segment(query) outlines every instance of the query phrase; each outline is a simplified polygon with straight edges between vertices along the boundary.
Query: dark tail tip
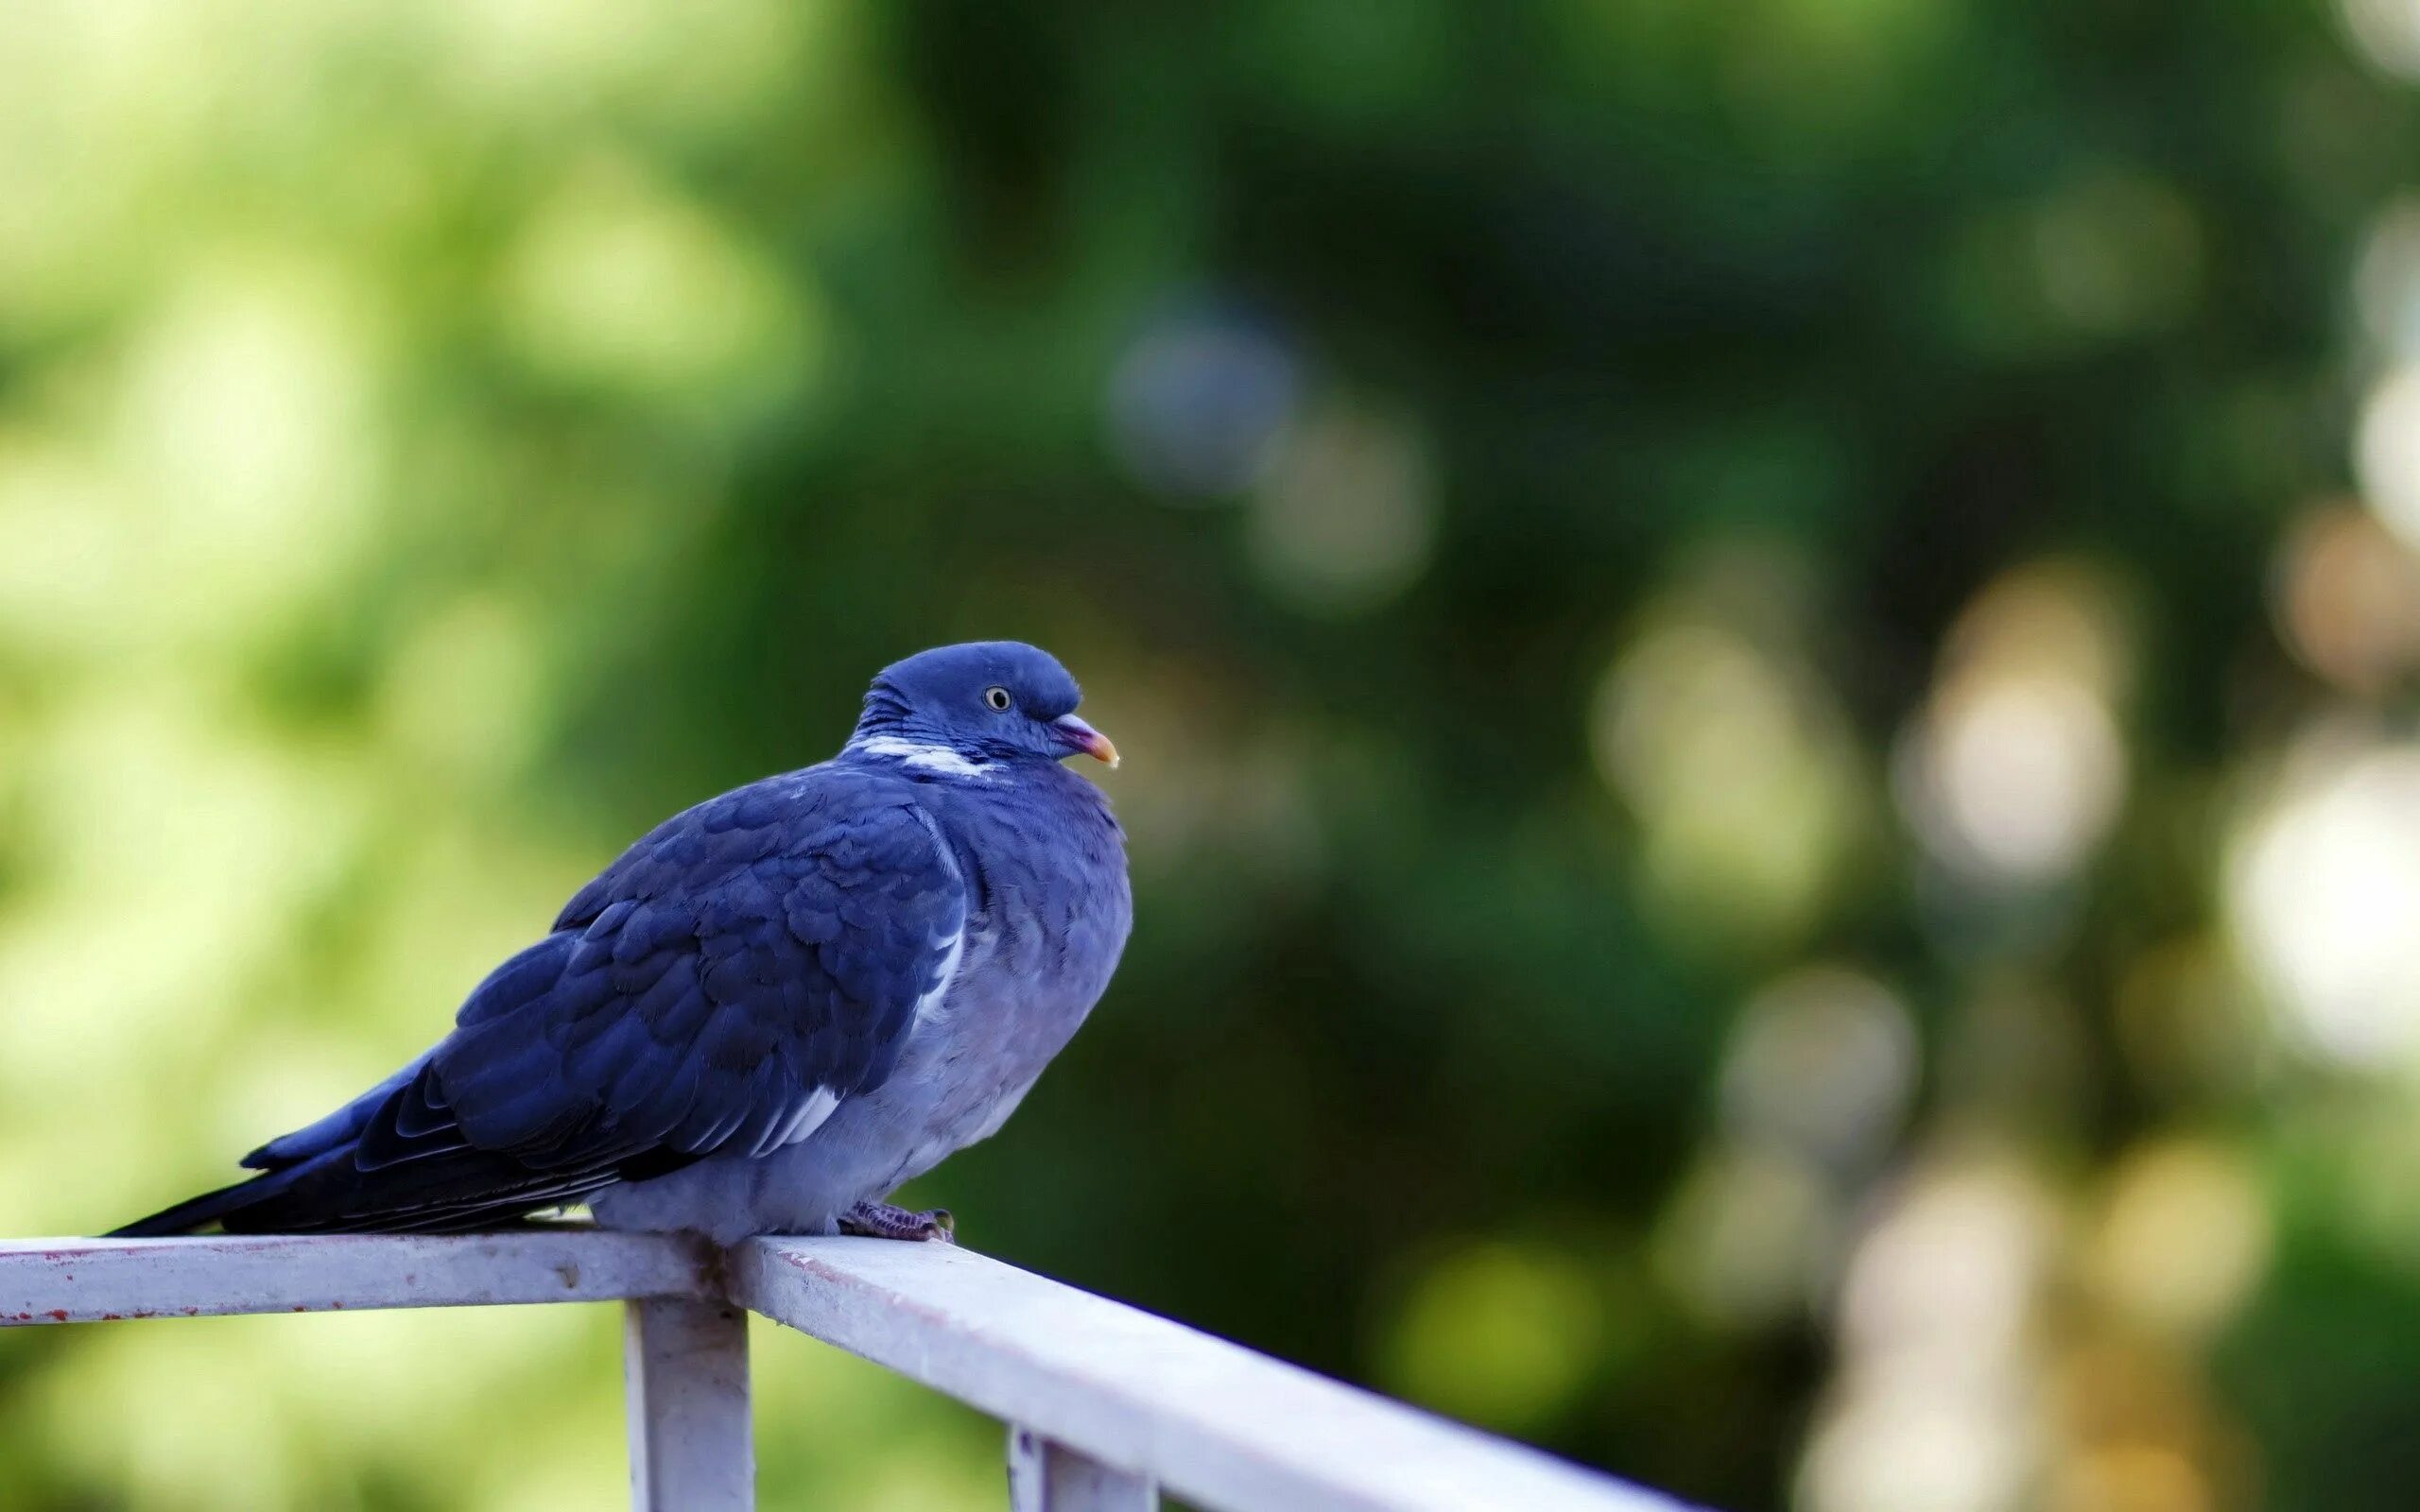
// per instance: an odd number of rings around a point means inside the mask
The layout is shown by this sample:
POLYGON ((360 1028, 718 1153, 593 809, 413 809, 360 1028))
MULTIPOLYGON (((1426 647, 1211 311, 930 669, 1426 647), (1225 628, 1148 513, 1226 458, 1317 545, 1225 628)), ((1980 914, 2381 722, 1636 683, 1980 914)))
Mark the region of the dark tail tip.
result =
POLYGON ((254 1178, 197 1196, 109 1232, 105 1237, 163 1237, 188 1234, 219 1221, 268 1195, 258 1189, 267 1178, 254 1178))

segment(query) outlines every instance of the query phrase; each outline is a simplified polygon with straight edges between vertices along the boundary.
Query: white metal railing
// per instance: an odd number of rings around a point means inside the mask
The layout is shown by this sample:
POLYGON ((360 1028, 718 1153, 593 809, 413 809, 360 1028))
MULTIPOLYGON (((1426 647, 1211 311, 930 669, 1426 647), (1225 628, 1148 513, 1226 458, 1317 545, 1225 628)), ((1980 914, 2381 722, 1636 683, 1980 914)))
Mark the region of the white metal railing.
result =
POLYGON ((1326 1379, 1169 1321, 950 1246, 855 1239, 757 1239, 719 1252, 693 1240, 567 1228, 458 1237, 369 1236, 0 1241, 0 1326, 216 1314, 625 1300, 632 1497, 638 1512, 729 1512, 752 1506, 753 1471, 745 1312, 753 1311, 881 1365, 1009 1422, 1011 1502, 1016 1512, 1150 1512, 1162 1486, 1208 1509, 1520 1509, 1524 1512, 1679 1512, 1680 1503, 1326 1379))

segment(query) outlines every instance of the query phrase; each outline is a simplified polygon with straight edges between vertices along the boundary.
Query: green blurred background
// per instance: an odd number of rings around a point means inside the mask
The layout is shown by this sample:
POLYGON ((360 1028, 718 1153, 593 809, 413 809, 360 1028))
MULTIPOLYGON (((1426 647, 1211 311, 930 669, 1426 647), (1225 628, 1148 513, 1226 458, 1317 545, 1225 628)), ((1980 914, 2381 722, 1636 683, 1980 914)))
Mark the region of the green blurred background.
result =
MULTIPOLYGON (((2420 2, 1748 0, 1043 5, 753 0, 17 0, 0 9, 0 1230, 86 1233, 225 1177, 237 1151, 320 1112, 428 1042, 463 992, 633 834, 690 800, 833 750, 873 668, 932 642, 1018 635, 1061 652, 1130 760, 1103 781, 1130 827, 1140 926, 1102 1010, 1005 1134, 916 1187, 983 1249, 1737 1512, 2126 1512, 2410 1508, 2420 1475, 2420 2)), ((0 1343, 0 1504, 11 1508, 610 1507, 624 1496, 616 1315, 601 1307, 24 1331, 0 1343)), ((768 1508, 996 1505, 997 1428, 796 1336, 757 1341, 768 1508)))

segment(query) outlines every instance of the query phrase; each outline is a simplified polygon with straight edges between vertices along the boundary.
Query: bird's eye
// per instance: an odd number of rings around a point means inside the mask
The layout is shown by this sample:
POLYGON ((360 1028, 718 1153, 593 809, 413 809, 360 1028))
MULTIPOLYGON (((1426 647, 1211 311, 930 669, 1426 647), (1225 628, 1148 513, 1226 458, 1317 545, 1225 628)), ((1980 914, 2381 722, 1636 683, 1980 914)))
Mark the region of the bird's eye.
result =
POLYGON ((1012 700, 1009 691, 1003 687, 994 686, 986 690, 983 696, 985 703, 994 711, 1004 712, 1010 708, 1012 700))

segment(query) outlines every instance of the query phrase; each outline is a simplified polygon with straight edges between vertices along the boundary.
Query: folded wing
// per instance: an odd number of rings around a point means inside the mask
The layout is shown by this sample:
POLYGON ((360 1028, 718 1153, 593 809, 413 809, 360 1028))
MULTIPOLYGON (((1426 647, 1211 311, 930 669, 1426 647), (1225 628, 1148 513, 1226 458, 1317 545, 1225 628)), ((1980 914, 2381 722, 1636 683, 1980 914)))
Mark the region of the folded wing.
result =
POLYGON ((266 1174, 132 1226, 125 1232, 174 1232, 216 1221, 233 1231, 445 1230, 484 1227, 722 1152, 761 1155, 810 1134, 843 1100, 874 1090, 890 1075, 920 1007, 945 989, 965 925, 965 888, 947 846, 893 779, 819 768, 745 787, 678 816, 646 837, 571 902, 548 936, 499 967, 465 1002, 453 1032, 423 1059, 331 1117, 260 1148, 247 1161, 266 1174))

